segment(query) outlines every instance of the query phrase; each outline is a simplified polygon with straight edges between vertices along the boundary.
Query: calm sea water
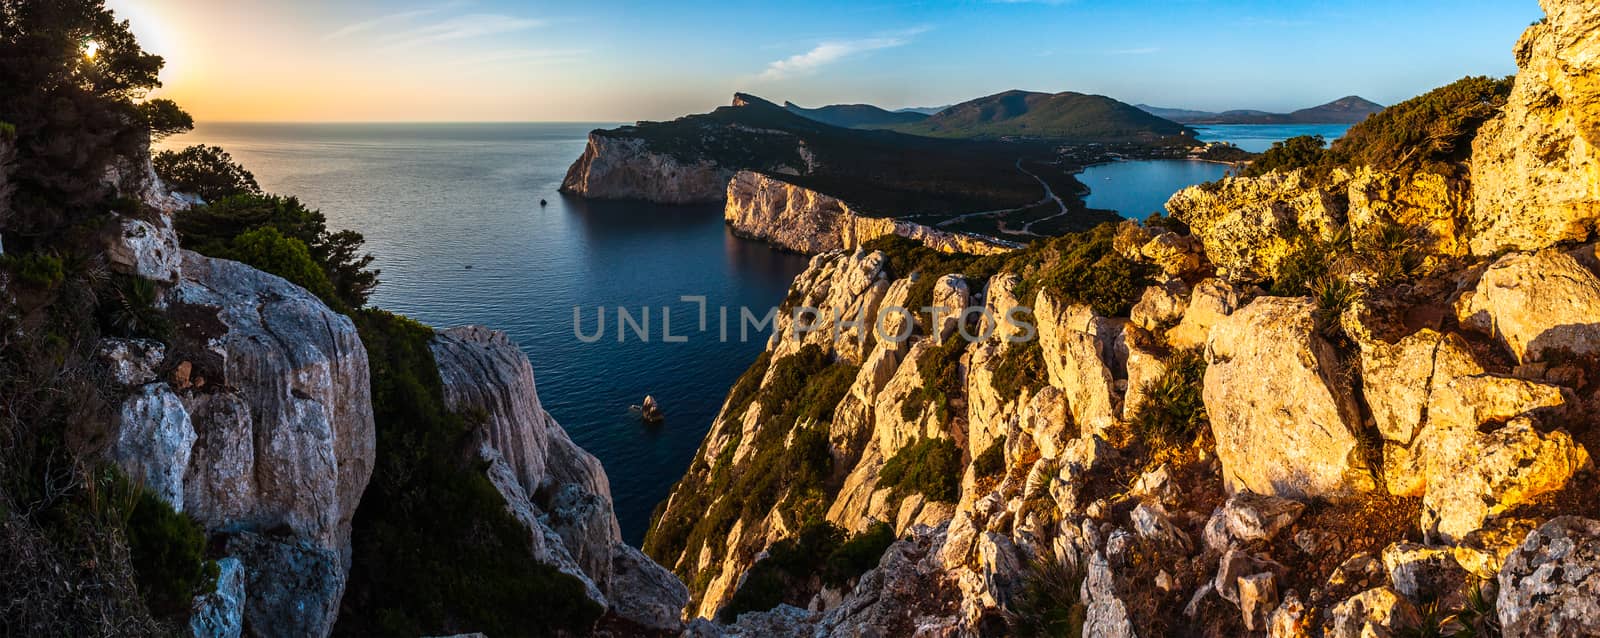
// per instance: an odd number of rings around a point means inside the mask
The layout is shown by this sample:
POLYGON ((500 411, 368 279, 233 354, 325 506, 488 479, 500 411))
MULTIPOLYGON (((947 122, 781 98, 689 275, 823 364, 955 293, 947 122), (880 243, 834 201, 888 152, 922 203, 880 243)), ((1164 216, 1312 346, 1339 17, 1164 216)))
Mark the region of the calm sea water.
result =
POLYGON ((1330 142, 1343 136, 1352 125, 1346 124, 1302 124, 1298 125, 1198 125, 1193 127, 1198 132, 1198 139, 1209 142, 1218 141, 1230 142, 1247 151, 1254 152, 1263 152, 1270 148, 1273 143, 1293 137, 1307 135, 1321 135, 1330 142))
MULTIPOLYGON (((1225 164, 1182 160, 1143 160, 1098 165, 1087 168, 1078 178, 1091 189, 1086 201, 1089 207, 1117 211, 1124 217, 1143 220, 1152 212, 1164 211, 1164 205, 1173 193, 1186 187, 1219 179, 1231 168, 1225 164)), ((1247 151, 1263 152, 1276 142, 1301 135, 1322 135, 1331 142, 1344 134, 1351 125, 1216 125, 1195 127, 1201 140, 1230 142, 1247 151)))
POLYGON ((582 153, 591 124, 315 125, 217 124, 165 141, 169 148, 201 143, 225 147, 270 192, 295 195, 327 215, 331 226, 362 232, 383 276, 372 303, 438 327, 478 323, 505 331, 520 344, 533 363, 543 404, 579 444, 597 456, 607 468, 624 537, 635 545, 642 540, 651 510, 686 469, 732 383, 763 349, 761 334, 740 343, 735 323, 729 343, 718 339, 717 307, 771 308, 781 302, 793 277, 805 267, 806 259, 729 235, 719 207, 664 207, 638 203, 597 203, 563 197, 556 192, 569 164, 582 153), (597 307, 627 306, 634 317, 650 306, 651 340, 617 343, 616 313, 608 311, 605 338, 588 345, 574 335, 574 306, 582 306, 585 333, 593 333, 597 307), (644 426, 629 409, 648 393, 659 399, 668 417, 661 426, 644 426), (698 334, 698 304, 679 301, 685 294, 707 297, 711 334, 698 334), (672 335, 689 337, 687 343, 662 343, 661 308, 671 306, 672 335))

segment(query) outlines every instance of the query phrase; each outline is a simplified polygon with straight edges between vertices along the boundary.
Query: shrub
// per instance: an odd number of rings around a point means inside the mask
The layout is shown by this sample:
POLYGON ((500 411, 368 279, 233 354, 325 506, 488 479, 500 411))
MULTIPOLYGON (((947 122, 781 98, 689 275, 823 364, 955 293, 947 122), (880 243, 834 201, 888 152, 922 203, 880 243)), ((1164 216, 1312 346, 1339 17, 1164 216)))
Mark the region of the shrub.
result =
POLYGON ((1472 142, 1481 126, 1500 111, 1510 94, 1513 78, 1466 77, 1453 83, 1387 108, 1351 128, 1345 136, 1334 142, 1331 151, 1338 163, 1345 166, 1370 166, 1384 170, 1423 170, 1449 175, 1457 173, 1455 166, 1470 157, 1472 142))
POLYGON ((400 316, 376 310, 363 310, 353 314, 370 360, 377 447, 372 477, 353 520, 352 536, 353 553, 349 584, 334 632, 343 635, 428 635, 481 631, 492 635, 585 634, 604 610, 588 598, 580 580, 533 560, 529 532, 511 515, 474 454, 471 422, 445 408, 441 381, 429 345, 434 336, 431 328, 400 316))
POLYGON ((126 275, 114 275, 112 279, 113 299, 105 307, 103 314, 107 332, 123 337, 144 337, 165 340, 171 336, 174 330, 173 324, 158 307, 160 292, 156 283, 150 280, 126 275))
POLYGON ((1042 250, 1039 271, 1031 283, 1027 278, 1017 292, 1018 299, 1031 301, 1034 292, 1047 289, 1061 302, 1070 304, 1079 303, 1090 306, 1097 314, 1108 317, 1126 316, 1144 289, 1152 283, 1153 270, 1150 265, 1129 260, 1112 248, 1118 225, 1108 222, 1086 232, 1062 236, 1048 241, 1042 250))
POLYGON ((1164 447, 1186 444, 1193 441, 1203 428, 1210 426, 1202 394, 1206 361, 1200 347, 1175 352, 1167 362, 1167 371, 1144 387, 1145 397, 1135 414, 1132 425, 1137 436, 1148 444, 1164 447))
POLYGON ((885 462, 879 473, 879 488, 891 488, 898 499, 912 492, 920 493, 931 501, 954 502, 958 496, 962 469, 960 449, 951 441, 941 438, 924 438, 903 448, 885 462))
POLYGON ((228 197, 239 195, 258 195, 262 192, 252 173, 234 161, 226 151, 217 146, 193 145, 179 151, 163 151, 153 155, 152 162, 158 175, 174 190, 197 195, 208 202, 216 202, 228 197))
POLYGON ((1013 601, 1012 630, 1024 638, 1077 638, 1082 636, 1087 609, 1080 598, 1083 575, 1070 564, 1042 556, 1032 561, 1022 576, 1022 587, 1013 601))
POLYGON ((831 587, 843 587, 850 581, 878 565, 884 553, 896 540, 893 526, 885 522, 878 521, 871 523, 864 531, 852 536, 828 555, 823 581, 831 587))
POLYGON ((0 255, 0 267, 14 272, 22 283, 41 289, 51 289, 61 284, 65 277, 65 268, 63 260, 57 255, 34 252, 17 255, 0 255))
POLYGON ((12 124, 8 122, 0 121, 0 140, 13 141, 16 139, 16 127, 12 124))
POLYGON ((992 385, 1002 398, 1013 401, 1025 391, 1031 393, 1045 386, 1048 373, 1043 358, 1043 352, 1037 338, 1011 344, 1002 354, 993 374, 992 385))
POLYGON ((186 616, 193 597, 210 591, 214 586, 217 573, 217 565, 205 558, 206 536, 201 526, 149 491, 140 489, 137 500, 128 515, 126 529, 131 559, 139 585, 152 612, 164 616, 186 616))
POLYGON ((895 540, 892 525, 875 521, 862 532, 848 537, 842 529, 824 520, 811 518, 796 535, 771 544, 766 558, 754 564, 747 572, 738 589, 717 615, 724 622, 732 622, 742 613, 769 610, 785 602, 802 606, 816 593, 815 585, 822 584, 832 587, 843 587, 866 571, 876 567, 884 552, 895 540))
POLYGON ((928 407, 932 407, 940 423, 949 421, 949 401, 964 394, 960 361, 967 345, 965 340, 953 334, 942 343, 925 349, 918 358, 918 367, 922 384, 904 399, 901 406, 901 416, 909 422, 920 418, 928 407))
POLYGON ((1006 469, 1005 464, 1004 450, 1006 443, 1006 438, 1002 436, 993 443, 983 452, 973 459, 972 465, 975 477, 984 478, 998 476, 1006 469))
POLYGON ((337 307, 343 307, 343 302, 335 292, 326 272, 313 260, 305 243, 298 239, 285 237, 273 226, 263 226, 240 234, 233 238, 227 251, 220 256, 242 262, 261 270, 281 277, 306 289, 313 294, 337 307))
POLYGON ((1278 171, 1287 172, 1300 169, 1325 169, 1329 160, 1326 139, 1321 135, 1293 137, 1279 142, 1274 142, 1272 146, 1246 167, 1242 174, 1248 177, 1255 177, 1278 171))
POLYGON ((328 231, 325 216, 318 211, 307 208, 295 198, 244 194, 227 197, 206 206, 192 208, 177 215, 174 223, 185 247, 210 256, 249 261, 243 257, 260 256, 270 259, 264 264, 291 268, 295 275, 318 287, 305 286, 336 308, 355 309, 364 306, 378 282, 379 270, 369 268, 374 257, 359 253, 365 240, 361 234, 350 231, 328 231), (256 234, 242 247, 235 242, 239 237, 271 227, 281 237, 302 242, 310 259, 323 273, 323 278, 306 273, 298 257, 287 253, 299 251, 279 242, 270 234, 256 234), (324 276, 329 286, 320 286, 324 276))

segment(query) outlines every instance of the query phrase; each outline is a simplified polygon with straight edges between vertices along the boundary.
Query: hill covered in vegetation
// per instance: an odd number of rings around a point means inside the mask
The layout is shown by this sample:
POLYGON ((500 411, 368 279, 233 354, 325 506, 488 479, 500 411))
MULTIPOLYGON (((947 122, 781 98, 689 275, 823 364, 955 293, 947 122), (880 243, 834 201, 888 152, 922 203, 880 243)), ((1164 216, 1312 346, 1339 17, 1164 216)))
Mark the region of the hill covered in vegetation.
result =
POLYGON ((944 138, 995 139, 1005 137, 1041 138, 1083 143, 1136 142, 1181 144, 1183 140, 1192 138, 1192 132, 1182 125, 1160 118, 1108 97, 1070 92, 1052 94, 1013 90, 964 102, 947 108, 919 122, 895 126, 893 131, 944 138))

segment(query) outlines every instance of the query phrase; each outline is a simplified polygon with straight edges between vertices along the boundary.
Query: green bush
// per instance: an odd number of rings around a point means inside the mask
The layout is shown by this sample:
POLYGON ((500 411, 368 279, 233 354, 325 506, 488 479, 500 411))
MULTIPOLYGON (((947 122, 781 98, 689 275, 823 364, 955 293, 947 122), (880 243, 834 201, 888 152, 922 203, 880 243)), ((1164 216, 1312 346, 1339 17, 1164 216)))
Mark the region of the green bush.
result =
POLYGON ((1082 573, 1070 564, 1042 556, 1030 563, 1022 578, 1022 587, 1013 601, 1012 631, 1024 638, 1079 638, 1083 632, 1087 609, 1081 600, 1082 573))
POLYGON ((65 267, 62 259, 57 255, 35 252, 16 255, 8 254, 0 255, 0 268, 13 271, 22 283, 40 289, 51 289, 61 284, 65 277, 65 267))
POLYGON ((968 343, 958 335, 952 335, 942 343, 926 348, 918 358, 918 368, 922 384, 908 395, 901 404, 901 416, 909 422, 920 418, 928 408, 932 408, 939 422, 944 423, 950 419, 949 406, 950 399, 964 395, 960 362, 968 343))
POLYGON ((414 321, 378 310, 362 310, 353 315, 369 357, 377 444, 373 474, 355 515, 352 532, 353 555, 349 583, 335 632, 341 635, 430 635, 477 631, 493 635, 587 634, 604 609, 587 598, 582 581, 532 559, 529 533, 509 512, 474 453, 471 421, 445 408, 441 381, 429 345, 434 331, 414 321))
POLYGON ((1300 169, 1311 169, 1316 170, 1326 168, 1329 158, 1326 139, 1320 135, 1298 136, 1274 143, 1270 148, 1249 164, 1242 174, 1247 177, 1255 177, 1278 171, 1287 172, 1300 169))
POLYGON ((152 163, 157 173, 173 190, 197 195, 206 201, 214 203, 228 197, 240 195, 260 195, 262 192, 252 173, 234 161, 226 151, 216 146, 195 145, 176 151, 161 151, 153 156, 152 163))
MULTIPOLYGON (((318 288, 306 287, 337 309, 362 308, 378 282, 379 271, 369 268, 374 257, 360 252, 365 240, 358 232, 328 230, 325 217, 318 211, 306 208, 297 198, 243 194, 226 197, 207 205, 180 212, 174 220, 184 247, 206 255, 243 261, 258 257, 265 260, 259 267, 272 272, 268 266, 284 268, 318 288), (324 273, 322 278, 307 272, 295 249, 276 239, 267 228, 284 238, 304 244, 306 256, 324 273), (242 246, 238 244, 239 237, 251 235, 242 246), (323 278, 327 280, 327 286, 320 285, 323 278)), ((274 272, 294 281, 294 277, 274 272)))
POLYGON ((16 127, 8 122, 0 121, 0 140, 11 141, 16 140, 16 127))
POLYGON ((1018 398, 1024 391, 1032 393, 1045 386, 1048 373, 1044 362, 1042 348, 1037 338, 1012 344, 1003 352, 993 374, 992 385, 1001 397, 1009 401, 1018 398))
POLYGON ((103 307, 105 330, 114 335, 124 337, 152 338, 164 341, 172 335, 175 329, 173 323, 158 306, 160 295, 159 287, 151 280, 125 275, 112 275, 112 298, 103 307))
POLYGON ((1336 162, 1344 166, 1370 166, 1384 170, 1423 170, 1449 175, 1456 174, 1458 165, 1470 157, 1472 143, 1480 127, 1501 110, 1510 94, 1513 78, 1466 77, 1453 83, 1387 108, 1354 126, 1341 138, 1333 143, 1331 152, 1336 162))
POLYGON ((1167 362, 1167 370, 1160 376, 1144 386, 1145 397, 1135 414, 1132 425, 1137 436, 1148 444, 1163 447, 1182 445, 1193 441, 1203 429, 1210 426, 1202 394, 1206 364, 1204 353, 1199 347, 1174 352, 1167 362))
POLYGON ((843 587, 867 571, 877 567, 884 553, 895 541, 894 527, 888 523, 876 520, 861 532, 852 536, 828 555, 823 579, 825 583, 832 587, 843 587))
POLYGON ((221 256, 238 261, 283 278, 306 289, 313 294, 333 305, 343 307, 343 302, 336 294, 326 272, 313 260, 305 243, 298 239, 286 237, 273 226, 262 226, 235 236, 232 240, 228 249, 221 256))
POLYGON ((1154 271, 1148 264, 1129 260, 1112 248, 1118 225, 1108 222, 1086 232, 1059 237, 1046 242, 1042 250, 1042 264, 1032 281, 1026 278, 1016 295, 1026 303, 1031 303, 1035 292, 1042 290, 1051 292, 1058 301, 1070 304, 1079 303, 1088 305, 1098 314, 1108 317, 1126 316, 1145 288, 1152 283, 1154 271))
POLYGON ((879 487, 892 489, 897 499, 915 491, 932 501, 955 502, 959 494, 962 466, 961 451, 951 440, 940 438, 924 438, 903 448, 885 462, 879 473, 879 487))
POLYGON ((766 558, 754 564, 747 572, 738 589, 717 615, 724 622, 732 622, 742 613, 769 610, 785 602, 803 607, 816 592, 816 585, 842 588, 865 572, 876 567, 884 552, 895 540, 892 526, 883 522, 874 522, 861 533, 849 536, 840 528, 824 520, 811 518, 795 536, 778 541, 768 548, 766 558))
POLYGON ((151 492, 140 489, 136 502, 128 515, 126 527, 130 556, 140 588, 152 612, 158 615, 186 617, 193 597, 213 590, 218 566, 205 558, 206 536, 200 525, 151 492))
POLYGON ((986 478, 998 476, 1006 469, 1004 451, 1006 443, 1006 438, 1002 436, 993 443, 983 452, 973 459, 973 464, 974 475, 979 478, 986 478))

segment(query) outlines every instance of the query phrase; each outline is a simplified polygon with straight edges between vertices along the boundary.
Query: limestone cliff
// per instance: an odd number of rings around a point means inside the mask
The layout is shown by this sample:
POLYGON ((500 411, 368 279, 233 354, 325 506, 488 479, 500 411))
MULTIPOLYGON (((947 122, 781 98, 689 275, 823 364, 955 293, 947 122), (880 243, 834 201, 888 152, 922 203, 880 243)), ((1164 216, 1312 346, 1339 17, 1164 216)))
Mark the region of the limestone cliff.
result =
POLYGON ((590 134, 584 153, 570 168, 560 188, 561 192, 596 199, 635 199, 667 204, 714 203, 722 200, 727 182, 734 171, 707 159, 682 159, 669 153, 653 150, 645 139, 614 136, 597 130, 590 134))
POLYGON ((891 234, 913 239, 942 252, 977 254, 999 254, 1021 246, 987 238, 945 231, 908 221, 861 215, 846 201, 769 176, 750 171, 741 171, 733 175, 726 187, 725 219, 736 234, 770 242, 786 249, 808 254, 855 248, 872 239, 891 234))

